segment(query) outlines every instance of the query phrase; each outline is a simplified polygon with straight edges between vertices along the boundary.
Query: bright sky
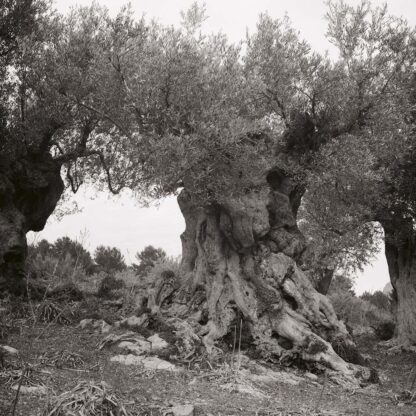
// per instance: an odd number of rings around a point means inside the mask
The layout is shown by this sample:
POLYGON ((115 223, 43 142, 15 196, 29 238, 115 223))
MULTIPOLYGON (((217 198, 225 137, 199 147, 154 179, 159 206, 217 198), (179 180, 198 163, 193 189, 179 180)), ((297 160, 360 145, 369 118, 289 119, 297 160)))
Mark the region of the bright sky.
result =
MULTIPOLYGON (((59 222, 51 218, 43 231, 37 235, 30 233, 29 240, 45 238, 52 242, 59 237, 67 235, 73 238, 81 238, 91 251, 101 244, 120 247, 128 262, 133 261, 135 253, 150 244, 163 248, 171 255, 176 256, 181 254, 180 235, 184 228, 184 222, 174 197, 160 202, 159 207, 140 208, 128 194, 116 199, 111 199, 105 194, 93 195, 89 189, 85 189, 74 196, 83 212, 67 216, 59 222)), ((294 26, 315 50, 322 52, 332 47, 325 38, 326 24, 324 17, 326 11, 325 0, 207 0, 205 2, 209 18, 205 23, 206 30, 215 32, 220 31, 227 34, 230 40, 237 41, 244 39, 246 30, 253 31, 259 14, 266 11, 273 17, 283 17, 287 12, 294 26)), ((161 23, 178 25, 180 18, 180 11, 188 9, 194 0, 132 0, 131 4, 138 18, 144 14, 149 18, 157 18, 161 23)), ((356 286, 357 293, 382 289, 388 281, 388 272, 384 256, 381 252, 373 265, 367 268, 357 277, 356 286)), ((387 3, 392 14, 405 17, 412 25, 416 25, 416 0, 388 0, 387 3)), ((76 4, 85 5, 91 4, 92 0, 55 0, 55 6, 63 14, 76 4)), ((107 6, 114 15, 124 3, 118 0, 98 0, 97 2, 107 6)), ((346 0, 348 4, 357 5, 360 0, 346 0)), ((373 4, 380 5, 386 2, 381 0, 373 0, 373 4)))

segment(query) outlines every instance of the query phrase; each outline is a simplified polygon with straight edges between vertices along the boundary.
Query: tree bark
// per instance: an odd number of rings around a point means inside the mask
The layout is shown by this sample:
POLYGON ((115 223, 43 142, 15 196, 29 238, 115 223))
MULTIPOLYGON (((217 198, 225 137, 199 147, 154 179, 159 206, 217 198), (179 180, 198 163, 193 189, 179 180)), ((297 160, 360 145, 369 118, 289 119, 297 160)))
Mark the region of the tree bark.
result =
POLYGON ((24 273, 24 262, 27 250, 26 232, 31 231, 38 231, 42 230, 60 198, 64 189, 64 185, 60 173, 61 165, 54 161, 48 152, 40 154, 28 154, 12 162, 6 159, 0 161, 0 290, 7 289, 13 291, 20 291, 24 273))
POLYGON ((396 331, 395 336, 398 343, 405 345, 416 345, 416 232, 413 226, 412 219, 394 218, 389 221, 382 221, 385 235, 385 252, 388 265, 390 278, 394 291, 394 306, 396 318, 396 331))
POLYGON ((156 293, 166 292, 155 305, 153 294, 150 307, 154 312, 161 308, 170 309, 169 315, 190 317, 208 352, 216 351, 216 341, 230 333, 237 320, 242 319, 249 330, 253 341, 263 353, 284 359, 289 357, 324 363, 331 368, 346 374, 351 374, 351 367, 334 350, 334 346, 340 351, 353 351, 355 347, 343 323, 339 321, 329 300, 315 290, 307 276, 298 266, 296 261, 301 262, 306 245, 303 236, 297 227, 296 216, 303 190, 281 171, 275 169, 257 188, 238 196, 226 196, 219 202, 208 205, 200 205, 187 190, 183 190, 178 198, 180 208, 185 218, 186 228, 181 237, 183 250, 182 265, 183 281, 179 288, 170 282, 156 293), (177 289, 176 302, 164 301, 177 289))
POLYGON ((323 267, 325 268, 320 268, 318 271, 319 275, 317 280, 315 284, 315 287, 318 292, 324 295, 328 293, 332 280, 333 279, 335 270, 333 268, 327 267, 323 267))

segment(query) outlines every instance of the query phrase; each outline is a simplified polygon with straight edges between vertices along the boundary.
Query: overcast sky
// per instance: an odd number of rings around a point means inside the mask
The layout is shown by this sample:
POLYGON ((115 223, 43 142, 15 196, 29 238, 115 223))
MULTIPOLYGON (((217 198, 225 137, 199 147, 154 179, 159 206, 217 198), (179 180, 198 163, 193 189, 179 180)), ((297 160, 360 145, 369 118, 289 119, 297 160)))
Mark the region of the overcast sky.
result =
MULTIPOLYGON (((83 212, 66 216, 59 222, 51 218, 44 230, 36 235, 30 232, 29 241, 45 238, 52 241, 61 236, 67 235, 73 238, 82 239, 87 248, 93 251, 98 244, 120 247, 128 262, 134 261, 134 254, 150 244, 163 248, 172 256, 179 256, 181 251, 179 234, 184 230, 184 222, 174 197, 160 202, 159 207, 140 208, 128 194, 113 200, 105 194, 96 195, 87 188, 78 193, 75 198, 83 212)), ((205 23, 205 31, 221 32, 226 33, 231 41, 237 42, 245 37, 246 30, 253 31, 259 14, 266 11, 273 17, 281 17, 288 14, 294 26, 316 51, 331 50, 331 46, 325 38, 326 24, 324 17, 326 10, 325 1, 319 0, 245 0, 206 0, 208 19, 205 23)), ((145 16, 158 19, 161 23, 177 25, 180 20, 180 11, 188 9, 193 0, 131 0, 131 4, 137 17, 145 16)), ((366 290, 373 291, 384 287, 388 280, 387 266, 382 252, 377 260, 357 277, 356 290, 359 294, 366 290)), ((412 25, 416 25, 416 0, 391 0, 387 2, 391 13, 406 18, 412 25)), ((55 0, 55 7, 63 14, 76 4, 85 5, 91 4, 91 0, 55 0)), ((98 0, 97 2, 108 7, 112 14, 116 13, 125 2, 115 0, 98 0)), ((359 4, 359 0, 346 0, 351 5, 359 4)), ((373 4, 382 5, 384 1, 374 0, 373 4)))

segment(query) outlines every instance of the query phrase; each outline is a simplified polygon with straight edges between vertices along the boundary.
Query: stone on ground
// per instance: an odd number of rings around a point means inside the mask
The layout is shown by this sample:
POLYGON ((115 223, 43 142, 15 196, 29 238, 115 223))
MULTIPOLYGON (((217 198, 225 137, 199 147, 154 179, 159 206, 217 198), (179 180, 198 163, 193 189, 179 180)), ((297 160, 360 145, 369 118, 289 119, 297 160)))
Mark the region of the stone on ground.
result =
POLYGON ((139 338, 137 339, 133 341, 123 341, 118 344, 118 347, 136 355, 141 355, 152 350, 151 342, 139 338))
POLYGON ((194 414, 194 406, 192 405, 186 404, 188 405, 177 405, 172 407, 169 411, 174 416, 193 416, 194 414))
MULTIPOLYGON (((45 386, 20 386, 20 390, 18 391, 22 394, 28 394, 45 395, 47 392, 47 390, 45 386)), ((10 387, 16 391, 19 389, 19 386, 18 385, 14 385, 10 387)))
POLYGON ((94 319, 84 319, 80 321, 79 326, 83 329, 84 329, 88 328, 98 330, 102 333, 109 333, 112 327, 105 321, 101 319, 96 320, 94 319))
POLYGON ((0 351, 1 351, 6 355, 13 356, 17 356, 19 355, 19 351, 16 349, 12 347, 4 345, 2 347, 0 344, 0 351))
POLYGON ((165 348, 169 346, 169 344, 157 334, 155 334, 151 336, 146 339, 151 342, 151 347, 153 351, 159 350, 165 348))
POLYGON ((110 361, 114 362, 118 362, 125 365, 135 365, 142 366, 147 369, 154 370, 164 370, 177 371, 177 367, 173 364, 164 360, 162 360, 157 357, 152 356, 148 357, 138 356, 131 354, 125 355, 117 355, 110 358, 110 361))

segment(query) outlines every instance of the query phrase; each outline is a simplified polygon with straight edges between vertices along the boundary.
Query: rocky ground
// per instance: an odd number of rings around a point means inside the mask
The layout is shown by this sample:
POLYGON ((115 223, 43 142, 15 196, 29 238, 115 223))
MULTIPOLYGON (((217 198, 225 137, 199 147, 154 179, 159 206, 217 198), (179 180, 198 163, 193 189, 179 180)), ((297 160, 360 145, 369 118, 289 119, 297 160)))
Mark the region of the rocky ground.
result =
POLYGON ((248 356, 245 352, 231 351, 213 360, 202 353, 189 359, 177 355, 168 332, 141 331, 137 318, 133 317, 110 325, 102 320, 87 319, 75 324, 38 323, 33 325, 22 319, 17 330, 7 336, 7 348, 3 343, 0 373, 0 414, 28 416, 43 415, 57 416, 68 415, 195 415, 261 415, 265 416, 312 415, 416 415, 416 403, 414 399, 416 373, 416 354, 400 352, 390 356, 385 348, 379 346, 373 335, 361 336, 359 343, 370 364, 379 370, 381 383, 347 388, 338 385, 333 375, 315 370, 316 375, 305 369, 282 368, 275 364, 248 356))

